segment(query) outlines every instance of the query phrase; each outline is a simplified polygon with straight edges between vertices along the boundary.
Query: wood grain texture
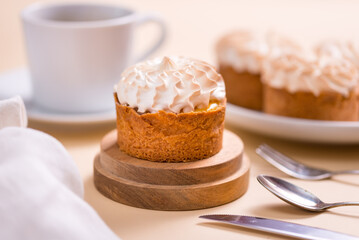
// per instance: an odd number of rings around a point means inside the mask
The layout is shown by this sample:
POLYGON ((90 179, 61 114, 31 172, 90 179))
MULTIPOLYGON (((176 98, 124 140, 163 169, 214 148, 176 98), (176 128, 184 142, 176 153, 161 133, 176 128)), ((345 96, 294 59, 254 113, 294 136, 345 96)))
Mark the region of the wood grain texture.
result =
POLYGON ((113 174, 132 181, 152 184, 169 185, 179 185, 198 184, 222 179, 232 174, 237 171, 241 164, 243 151, 243 142, 234 134, 226 130, 223 142, 224 148, 217 154, 209 158, 197 161, 182 163, 164 163, 141 160, 127 155, 121 151, 116 143, 116 129, 105 136, 101 143, 101 150, 100 154, 101 164, 103 168, 108 170, 113 174))
POLYGON ((243 143, 238 137, 229 131, 225 131, 224 136, 223 149, 213 157, 206 159, 188 163, 157 163, 130 157, 120 152, 116 145, 116 133, 112 132, 105 136, 101 144, 101 152, 95 157, 94 166, 94 182, 97 189, 105 196, 115 201, 135 207, 158 210, 188 210, 208 208, 221 205, 232 201, 238 198, 246 192, 248 185, 250 162, 248 158, 243 155, 243 143), (136 175, 136 168, 138 171, 136 175))

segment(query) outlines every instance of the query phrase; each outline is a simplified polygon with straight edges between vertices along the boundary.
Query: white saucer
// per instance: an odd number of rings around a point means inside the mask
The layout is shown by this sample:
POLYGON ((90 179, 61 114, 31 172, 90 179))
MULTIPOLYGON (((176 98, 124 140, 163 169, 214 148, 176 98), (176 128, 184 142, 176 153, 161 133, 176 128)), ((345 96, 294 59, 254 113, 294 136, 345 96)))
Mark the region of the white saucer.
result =
POLYGON ((310 120, 286 117, 271 115, 256 111, 247 109, 231 104, 227 104, 226 121, 231 124, 250 131, 270 136, 299 141, 323 143, 348 144, 359 144, 359 122, 330 121, 310 120))
POLYGON ((81 113, 75 114, 56 112, 50 112, 43 109, 37 106, 31 101, 32 97, 31 82, 28 70, 25 68, 19 68, 1 73, 0 74, 0 99, 8 98, 16 95, 20 95, 23 99, 25 103, 27 113, 29 120, 60 124, 97 124, 111 122, 115 121, 116 118, 115 107, 110 111, 91 113, 81 113))

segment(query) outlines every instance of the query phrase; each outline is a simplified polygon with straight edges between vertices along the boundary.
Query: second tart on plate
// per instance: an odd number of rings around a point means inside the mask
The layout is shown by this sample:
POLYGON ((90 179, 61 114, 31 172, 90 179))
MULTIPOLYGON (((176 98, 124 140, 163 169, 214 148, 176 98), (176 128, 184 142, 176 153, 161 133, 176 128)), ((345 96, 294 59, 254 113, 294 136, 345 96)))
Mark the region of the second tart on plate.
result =
POLYGON ((221 37, 217 43, 216 49, 219 67, 219 71, 223 77, 227 88, 226 90, 228 102, 239 106, 255 110, 262 110, 263 106, 263 84, 261 80, 262 74, 262 66, 264 61, 268 54, 279 54, 285 52, 301 51, 301 47, 293 41, 277 34, 270 32, 264 35, 260 35, 250 31, 241 30, 239 31, 235 31, 221 37))
POLYGON ((301 55, 291 53, 273 57, 268 57, 265 62, 263 68, 264 98, 264 112, 267 113, 291 117, 320 120, 337 121, 358 121, 358 103, 356 99, 356 90, 359 74, 358 70, 351 61, 330 56, 323 55, 319 56, 301 55))

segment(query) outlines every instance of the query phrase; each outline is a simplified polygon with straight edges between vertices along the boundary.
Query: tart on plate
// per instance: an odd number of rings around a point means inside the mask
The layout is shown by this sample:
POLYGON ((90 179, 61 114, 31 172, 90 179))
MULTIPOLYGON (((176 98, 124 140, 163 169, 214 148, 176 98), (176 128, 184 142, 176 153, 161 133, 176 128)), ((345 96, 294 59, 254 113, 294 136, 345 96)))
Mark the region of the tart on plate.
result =
POLYGON ((242 31, 233 32, 222 37, 217 44, 217 54, 219 67, 219 71, 222 75, 226 84, 226 91, 228 102, 243 107, 255 110, 262 110, 263 106, 263 85, 261 80, 262 72, 262 64, 266 57, 269 53, 278 55, 282 52, 291 51, 300 51, 301 49, 296 43, 277 34, 273 33, 268 33, 262 36, 249 31, 242 31))
POLYGON ((344 59, 340 59, 328 56, 312 56, 295 54, 291 53, 273 57, 268 57, 263 65, 264 99, 264 112, 266 113, 292 117, 320 120, 341 121, 358 121, 358 103, 356 99, 356 88, 358 80, 358 70, 352 62, 344 59))

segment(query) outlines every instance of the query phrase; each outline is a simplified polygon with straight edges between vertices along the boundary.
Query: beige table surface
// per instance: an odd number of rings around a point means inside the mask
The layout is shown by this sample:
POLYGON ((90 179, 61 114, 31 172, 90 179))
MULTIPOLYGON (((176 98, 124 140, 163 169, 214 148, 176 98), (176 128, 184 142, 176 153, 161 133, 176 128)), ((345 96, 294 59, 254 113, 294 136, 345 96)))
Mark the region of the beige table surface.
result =
MULTIPOLYGON (((260 186, 255 177, 262 173, 285 178, 317 194, 325 201, 359 200, 359 176, 341 176, 331 180, 314 182, 291 179, 262 160, 253 152, 260 143, 265 142, 302 161, 311 165, 331 169, 359 168, 359 146, 335 146, 293 142, 257 135, 229 125, 225 126, 239 135, 245 143, 245 151, 252 161, 249 191, 238 200, 220 207, 196 211, 168 212, 139 209, 116 203, 104 197, 96 191, 93 183, 92 164, 94 156, 99 150, 99 141, 105 133, 114 127, 114 123, 103 125, 87 125, 66 127, 37 122, 30 122, 30 127, 41 129, 51 134, 63 143, 77 164, 83 178, 85 189, 85 199, 99 214, 115 233, 125 240, 136 239, 285 239, 277 236, 197 219, 200 214, 223 213, 251 215, 281 219, 326 228, 359 236, 359 207, 338 208, 322 213, 310 213, 297 209, 282 202, 260 186)), ((185 55, 203 59, 215 64, 213 46, 218 36, 230 30, 243 27, 262 31, 272 29, 287 34, 307 46, 325 38, 347 39, 358 40, 359 1, 325 1, 321 0, 309 1, 231 1, 227 0, 215 1, 196 0, 168 1, 123 0, 116 3, 132 7, 142 12, 151 11, 159 12, 167 21, 169 29, 169 38, 157 55, 185 55)), ((0 0, 0 72, 26 65, 20 22, 18 18, 19 11, 34 0, 0 0)), ((143 32, 138 34, 138 39, 153 30, 145 26, 143 32)), ((143 48, 147 44, 138 40, 137 45, 143 48)))

